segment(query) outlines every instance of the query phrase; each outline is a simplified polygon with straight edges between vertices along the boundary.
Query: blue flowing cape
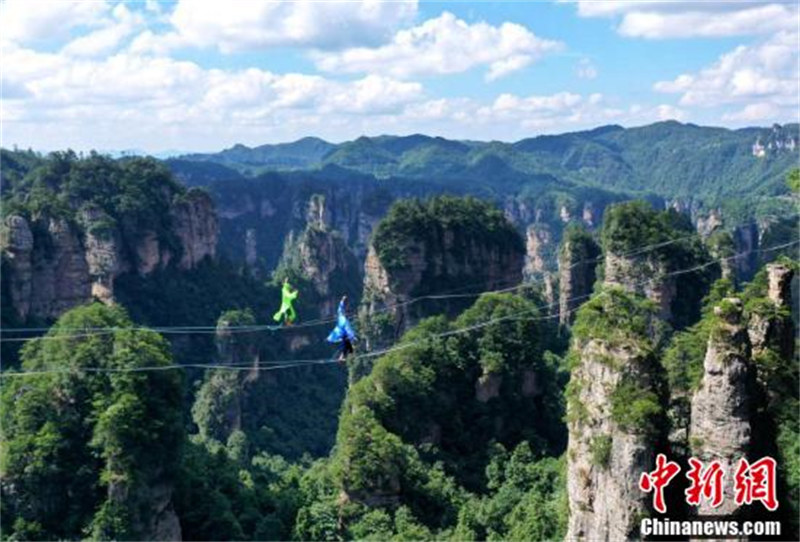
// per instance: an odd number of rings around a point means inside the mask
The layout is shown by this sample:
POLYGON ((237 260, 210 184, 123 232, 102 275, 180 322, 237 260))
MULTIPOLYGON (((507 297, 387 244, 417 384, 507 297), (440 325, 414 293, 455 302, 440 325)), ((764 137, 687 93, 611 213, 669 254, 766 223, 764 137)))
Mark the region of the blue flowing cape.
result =
POLYGON ((327 338, 327 341, 331 343, 337 343, 341 342, 346 338, 352 341, 357 339, 356 335, 350 323, 345 314, 345 305, 343 301, 339 303, 337 311, 337 323, 335 328, 331 332, 327 338))

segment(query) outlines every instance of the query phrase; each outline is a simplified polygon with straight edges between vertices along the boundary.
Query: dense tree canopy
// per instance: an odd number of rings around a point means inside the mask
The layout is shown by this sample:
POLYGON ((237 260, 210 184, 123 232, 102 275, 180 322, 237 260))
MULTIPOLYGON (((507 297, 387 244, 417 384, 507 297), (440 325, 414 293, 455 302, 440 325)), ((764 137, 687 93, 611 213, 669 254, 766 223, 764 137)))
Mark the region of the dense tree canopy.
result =
POLYGON ((169 367, 171 360, 167 343, 155 333, 131 329, 132 324, 122 308, 95 304, 75 309, 63 315, 44 338, 28 343, 22 352, 23 370, 43 373, 4 380, 2 400, 3 455, 2 472, 4 530, 13 531, 21 539, 79 538, 86 535, 101 539, 146 537, 151 483, 168 483, 176 476, 184 434, 181 417, 182 382, 180 372, 170 370, 134 372, 139 367, 169 367), (94 328, 118 328, 112 333, 75 334, 75 329, 94 328))

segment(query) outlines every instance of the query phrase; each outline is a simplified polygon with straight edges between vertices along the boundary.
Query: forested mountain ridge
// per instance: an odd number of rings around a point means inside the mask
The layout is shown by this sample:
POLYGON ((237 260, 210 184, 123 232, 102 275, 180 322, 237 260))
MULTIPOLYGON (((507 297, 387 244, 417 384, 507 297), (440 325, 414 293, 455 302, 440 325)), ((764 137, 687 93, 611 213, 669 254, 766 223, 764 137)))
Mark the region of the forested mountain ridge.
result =
POLYGON ((795 152, 800 146, 797 124, 776 125, 769 128, 748 128, 733 130, 666 121, 630 129, 612 125, 581 132, 539 136, 512 143, 495 142, 457 141, 423 135, 364 137, 339 144, 332 144, 313 138, 305 138, 293 143, 249 148, 241 145, 216 153, 187 155, 177 158, 182 161, 205 161, 222 164, 246 173, 275 170, 320 168, 330 164, 379 177, 404 177, 420 179, 484 180, 487 175, 524 182, 524 176, 549 174, 563 182, 569 181, 605 189, 653 193, 665 198, 687 197, 716 204, 721 197, 773 195, 783 192, 782 180, 787 169, 797 162, 795 152))
MULTIPOLYGON (((307 154, 305 165, 286 169, 272 159, 284 151, 289 158, 307 147, 319 150, 320 141, 305 139, 293 144, 258 147, 258 152, 240 146, 220 154, 188 155, 166 162, 183 183, 207 187, 219 208, 223 255, 269 274, 282 256, 282 242, 291 231, 302 231, 311 194, 325 195, 328 225, 339 233, 360 260, 366 259, 369 233, 393 200, 410 197, 428 197, 438 194, 471 195, 495 202, 525 236, 527 249, 525 276, 539 277, 556 268, 556 250, 566 224, 578 221, 591 230, 600 225, 607 204, 642 198, 661 208, 672 207, 689 215, 693 223, 706 235, 716 228, 730 229, 737 253, 757 250, 768 229, 794 212, 785 182, 786 173, 798 162, 798 125, 733 130, 703 127, 671 121, 634 128, 608 126, 587 131, 530 138, 515 143, 455 141, 425 135, 365 137, 332 146, 325 153, 307 154), (260 160, 267 148, 271 158, 260 160)), ((740 274, 751 277, 756 264, 745 258, 735 263, 740 274)))

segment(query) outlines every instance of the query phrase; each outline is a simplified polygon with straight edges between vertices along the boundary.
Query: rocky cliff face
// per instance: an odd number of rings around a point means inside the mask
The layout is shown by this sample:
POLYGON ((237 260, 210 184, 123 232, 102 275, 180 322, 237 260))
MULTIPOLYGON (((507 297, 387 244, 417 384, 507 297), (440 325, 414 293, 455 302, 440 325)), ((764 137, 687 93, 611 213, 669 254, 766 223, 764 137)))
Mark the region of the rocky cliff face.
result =
POLYGON ((552 253, 554 249, 554 241, 550 228, 544 225, 538 225, 534 224, 529 226, 526 231, 526 254, 524 270, 525 278, 540 276, 550 268, 548 264, 552 257, 552 253))
POLYGON ((123 479, 114 480, 109 483, 108 492, 109 501, 124 509, 132 511, 129 518, 133 538, 144 540, 161 541, 173 541, 182 539, 182 533, 179 519, 174 507, 172 498, 174 490, 173 484, 159 483, 160 471, 151 476, 152 484, 140 484, 132 488, 130 483, 123 479))
MULTIPOLYGON (((747 331, 742 322, 742 305, 740 299, 728 298, 715 308, 715 316, 719 319, 711 333, 704 360, 702 381, 691 402, 691 422, 689 434, 689 442, 692 455, 704 462, 719 461, 726 473, 734 472, 739 459, 746 456, 751 444, 751 427, 753 388, 755 374, 750 357, 750 347, 747 331)), ((702 501, 698 513, 702 515, 728 515, 736 509, 732 484, 725 484, 725 501, 718 508, 712 508, 707 501, 702 501)))
POLYGON ((33 235, 27 221, 21 216, 11 216, 6 221, 6 227, 2 230, 3 236, 2 240, 4 271, 9 299, 22 319, 26 319, 30 311, 31 296, 32 268, 33 235))
POLYGON ((342 295, 348 295, 353 304, 357 304, 360 293, 361 273, 355 254, 351 251, 342 235, 330 229, 330 217, 324 197, 318 196, 311 199, 309 203, 306 229, 301 236, 297 245, 297 256, 299 260, 299 267, 305 276, 311 280, 321 300, 320 317, 329 317, 335 314, 338 302, 342 295))
MULTIPOLYGON (((314 290, 313 295, 308 292, 304 295, 319 312, 318 317, 328 318, 335 315, 339 299, 345 294, 356 306, 361 293, 361 269, 357 259, 341 232, 332 229, 332 214, 328 209, 326 197, 322 194, 314 194, 308 201, 304 219, 305 227, 300 233, 290 232, 285 243, 281 266, 292 270, 312 283, 314 290)), ((311 342, 311 338, 307 337, 301 342, 311 342)))
POLYGON ((588 235, 581 236, 566 236, 559 253, 558 265, 559 269, 559 320, 562 325, 570 324, 574 319, 574 310, 587 300, 592 291, 596 278, 596 270, 601 252, 599 245, 588 235))
POLYGON ((284 256, 283 250, 291 234, 297 240, 308 224, 316 224, 326 230, 336 232, 359 261, 359 268, 366 255, 369 238, 375 226, 393 198, 383 193, 382 189, 355 180, 347 184, 334 181, 326 182, 304 179, 278 185, 270 182, 254 183, 238 190, 222 184, 218 187, 212 187, 220 215, 220 254, 234 261, 251 262, 256 274, 267 275, 277 267, 284 256))
POLYGON ((567 455, 567 487, 569 506, 568 540, 622 540, 638 537, 639 520, 650 513, 651 496, 638 487, 641 474, 651 470, 664 435, 663 398, 664 383, 657 356, 664 329, 657 317, 657 309, 649 302, 617 288, 608 288, 594 296, 578 313, 570 358, 574 360, 567 392, 567 420, 569 435, 567 455))
POLYGON ((773 348, 782 358, 791 359, 794 347, 793 326, 790 314, 792 300, 791 295, 791 286, 795 271, 786 265, 778 263, 773 263, 766 266, 768 284, 767 297, 772 309, 768 315, 758 311, 751 315, 747 330, 754 357, 761 355, 767 348, 773 348))
POLYGON ((213 202, 208 194, 202 191, 190 190, 187 194, 179 199, 173 206, 171 210, 174 234, 180 239, 181 251, 181 257, 178 265, 182 269, 190 269, 194 267, 205 258, 214 258, 216 254, 218 234, 218 223, 213 202))
POLYGON ((46 219, 38 221, 33 229, 26 219, 20 216, 11 216, 6 219, 3 252, 5 267, 4 271, 9 289, 8 293, 18 317, 23 320, 29 317, 54 318, 70 308, 90 299, 91 291, 89 268, 79 233, 73 225, 61 219, 46 219))
MULTIPOLYGON (((170 264, 174 256, 172 246, 163 242, 154 231, 130 232, 121 228, 110 218, 97 209, 87 208, 78 213, 77 223, 51 217, 42 217, 32 222, 21 216, 9 216, 3 225, 2 246, 5 279, 13 309, 21 320, 29 318, 54 319, 70 308, 87 302, 94 297, 106 303, 114 299, 114 279, 134 269, 143 276, 170 264)), ((183 269, 191 269, 206 257, 214 257, 216 253, 217 225, 213 204, 207 195, 191 192, 171 208, 172 228, 181 256, 177 265, 183 269)))
POLYGON ((752 276, 756 269, 758 259, 757 255, 754 251, 759 248, 760 235, 758 226, 753 224, 737 227, 732 233, 736 249, 737 256, 733 259, 735 272, 736 277, 744 277, 748 278, 752 276))
MULTIPOLYGON (((424 302, 408 303, 412 298, 449 291, 457 291, 463 293, 487 291, 512 286, 521 282, 524 254, 519 250, 481 243, 469 239, 465 232, 444 229, 439 239, 434 243, 418 242, 407 248, 406 264, 400 268, 390 269, 383 264, 374 245, 370 246, 364 269, 364 288, 362 298, 362 315, 372 322, 384 327, 372 337, 382 336, 384 340, 396 340, 405 331, 431 312, 433 304, 424 302)), ((452 313, 464 307, 464 299, 471 301, 475 298, 454 299, 436 302, 436 312, 452 313)))
POLYGON ((668 320, 672 319, 672 304, 677 294, 676 278, 668 275, 669 271, 666 263, 657 259, 643 258, 630 258, 607 252, 604 261, 604 281, 607 286, 618 286, 654 301, 659 307, 659 316, 663 319, 668 320))
POLYGON ((307 229, 298 244, 298 256, 301 262, 303 271, 312 282, 321 299, 320 312, 320 317, 329 317, 335 314, 338 302, 342 295, 347 295, 356 304, 359 293, 356 286, 360 281, 360 271, 355 257, 350 251, 343 239, 336 233, 318 229, 312 227, 307 229))
POLYGON ((570 513, 567 540, 623 540, 638 535, 639 521, 648 511, 649 501, 646 494, 639 489, 638 482, 642 473, 651 470, 654 458, 654 439, 636 428, 622 425, 616 417, 616 402, 614 396, 620 388, 632 386, 645 390, 654 390, 655 379, 645 353, 627 346, 614 346, 604 341, 594 340, 579 347, 581 365, 573 372, 571 384, 574 394, 571 399, 568 418, 569 435, 567 479, 570 513))

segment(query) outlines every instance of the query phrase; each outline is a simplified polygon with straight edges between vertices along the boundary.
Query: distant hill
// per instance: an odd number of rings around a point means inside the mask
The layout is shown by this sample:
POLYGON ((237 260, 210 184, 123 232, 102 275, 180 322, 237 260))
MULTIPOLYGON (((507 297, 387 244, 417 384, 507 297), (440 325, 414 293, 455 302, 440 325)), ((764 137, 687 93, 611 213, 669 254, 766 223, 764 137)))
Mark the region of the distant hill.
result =
POLYGON ((335 149, 336 145, 314 137, 306 137, 294 142, 269 145, 263 145, 252 148, 239 144, 218 153, 206 154, 190 154, 176 157, 183 160, 198 161, 207 161, 232 165, 243 171, 259 172, 265 169, 303 169, 318 166, 325 156, 335 149))
POLYGON ((763 128, 726 129, 667 121, 640 127, 603 126, 592 130, 528 138, 515 143, 458 141, 424 135, 363 137, 336 145, 316 138, 305 138, 292 143, 249 147, 238 145, 218 153, 181 155, 179 166, 185 167, 184 162, 208 162, 223 165, 250 177, 271 170, 318 169, 329 164, 382 178, 401 177, 448 184, 453 181, 465 182, 526 184, 532 175, 548 175, 560 182, 627 192, 653 193, 666 198, 692 198, 713 202, 723 198, 779 195, 785 193, 784 179, 787 171, 797 164, 800 126, 793 124, 763 128))

